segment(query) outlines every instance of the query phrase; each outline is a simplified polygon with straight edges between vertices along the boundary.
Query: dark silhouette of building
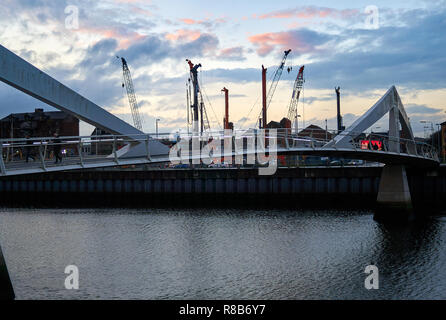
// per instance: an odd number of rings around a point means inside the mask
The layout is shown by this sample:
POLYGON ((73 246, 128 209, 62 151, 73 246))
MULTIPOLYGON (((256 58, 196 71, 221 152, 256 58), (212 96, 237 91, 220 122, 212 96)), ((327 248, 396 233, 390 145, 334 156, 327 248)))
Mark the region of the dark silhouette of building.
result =
MULTIPOLYGON (((110 136, 110 139, 106 139, 106 137, 99 137, 102 136, 112 135, 111 133, 99 128, 95 128, 91 135, 91 137, 92 141, 97 140, 101 142, 92 142, 91 147, 91 152, 92 154, 101 155, 109 155, 114 152, 113 151, 113 141, 102 141, 103 140, 108 140, 112 139, 110 136)), ((120 146, 121 148, 121 143, 120 146)))
POLYGON ((46 112, 42 109, 35 109, 35 112, 31 113, 14 113, 7 116, 0 120, 0 135, 1 139, 16 138, 23 138, 27 136, 34 137, 49 137, 56 133, 57 133, 61 136, 79 136, 79 119, 62 111, 54 111, 46 112))
POLYGON ((308 137, 313 138, 319 140, 330 140, 334 137, 331 133, 320 127, 315 125, 311 125, 309 126, 298 133, 299 137, 308 137))

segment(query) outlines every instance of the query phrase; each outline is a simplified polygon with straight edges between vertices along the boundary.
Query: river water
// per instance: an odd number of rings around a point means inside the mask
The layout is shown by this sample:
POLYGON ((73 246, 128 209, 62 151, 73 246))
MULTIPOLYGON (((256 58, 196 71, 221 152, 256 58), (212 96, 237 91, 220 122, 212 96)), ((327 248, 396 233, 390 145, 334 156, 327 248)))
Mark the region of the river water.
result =
POLYGON ((205 209, 185 210, 150 209, 144 210, 114 209, 0 209, 0 241, 18 299, 446 299, 446 217, 435 217, 423 222, 402 227, 387 227, 374 222, 371 212, 310 211, 214 210, 205 209), (379 290, 365 290, 365 267, 372 264, 379 268, 379 290), (67 276, 64 272, 67 265, 76 265, 79 271, 79 290, 66 290, 64 283, 67 276))

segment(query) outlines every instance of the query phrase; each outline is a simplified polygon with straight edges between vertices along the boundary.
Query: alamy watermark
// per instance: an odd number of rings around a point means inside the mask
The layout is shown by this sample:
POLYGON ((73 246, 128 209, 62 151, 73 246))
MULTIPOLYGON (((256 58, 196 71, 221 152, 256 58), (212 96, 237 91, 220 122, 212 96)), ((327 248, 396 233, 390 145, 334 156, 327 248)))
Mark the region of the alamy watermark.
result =
POLYGON ((373 290, 371 289, 378 290, 379 288, 379 270, 377 266, 373 265, 368 265, 365 269, 365 271, 364 271, 367 275, 366 279, 365 277, 364 285, 367 290, 373 290))
POLYGON ((64 273, 69 275, 65 278, 65 280, 64 285, 67 290, 78 290, 79 288, 79 270, 77 266, 73 265, 68 265, 65 269, 64 273))
POLYGON ((219 164, 232 165, 258 165, 259 175, 274 175, 277 169, 277 146, 278 142, 276 129, 258 129, 247 132, 243 132, 228 130, 224 130, 224 135, 196 134, 188 135, 184 134, 177 136, 177 143, 170 149, 169 158, 171 164, 176 165, 182 164, 203 165, 219 164))
POLYGON ((65 27, 70 30, 75 30, 79 29, 79 10, 78 6, 70 5, 65 8, 64 13, 67 15, 65 19, 65 27))
POLYGON ((375 5, 369 5, 364 9, 364 13, 366 14, 364 25, 364 29, 375 30, 379 29, 380 25, 380 19, 379 10, 377 6, 375 5))

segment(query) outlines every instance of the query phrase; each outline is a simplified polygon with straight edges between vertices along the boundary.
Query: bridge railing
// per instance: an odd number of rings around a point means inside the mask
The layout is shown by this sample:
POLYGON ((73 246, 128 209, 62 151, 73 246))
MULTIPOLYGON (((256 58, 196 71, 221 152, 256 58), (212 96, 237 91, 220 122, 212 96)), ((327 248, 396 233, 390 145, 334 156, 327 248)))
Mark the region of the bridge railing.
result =
MULTIPOLYGON (((196 138, 205 143, 215 139, 257 139, 260 135, 268 146, 268 140, 276 139, 278 148, 286 149, 311 148, 322 148, 335 137, 335 132, 328 132, 318 129, 312 130, 306 129, 304 133, 296 134, 289 129, 278 128, 275 132, 269 129, 262 131, 257 129, 239 130, 233 132, 213 131, 200 135, 189 133, 167 133, 132 135, 131 137, 120 135, 103 135, 89 136, 18 138, 0 140, 0 168, 1 174, 5 174, 8 170, 26 170, 41 169, 45 170, 60 165, 60 159, 65 166, 71 165, 85 167, 99 163, 113 165, 122 165, 123 161, 119 157, 121 149, 130 144, 139 142, 146 145, 144 157, 150 162, 152 158, 149 144, 150 140, 158 140, 163 142, 167 145, 173 145, 179 141, 196 138)), ((374 133, 366 135, 362 133, 348 133, 351 137, 352 148, 357 151, 390 152, 395 152, 438 161, 438 154, 434 147, 423 142, 374 133), (400 147, 395 150, 395 143, 400 147)))
MULTIPOLYGON (((364 150, 368 148, 372 150, 391 152, 390 143, 400 144, 400 153, 415 154, 424 154, 431 157, 437 153, 436 148, 426 142, 390 136, 386 134, 376 133, 348 132, 349 133, 342 132, 341 135, 350 137, 352 148, 364 150), (378 147, 374 149, 373 147, 378 147)), ((295 142, 301 142, 301 144, 311 147, 324 145, 331 141, 338 135, 336 131, 327 131, 319 129, 305 129, 305 133, 291 133, 291 129, 281 129, 277 129, 277 136, 281 138, 287 138, 295 142)))
MULTIPOLYGON (((9 170, 32 170, 39 169, 46 170, 60 165, 85 167, 90 164, 105 163, 112 165, 120 165, 119 153, 122 148, 129 144, 136 143, 147 143, 154 139, 153 135, 141 135, 129 137, 121 135, 99 135, 95 136, 76 136, 28 138, 22 138, 6 139, 0 140, 0 170, 3 175, 9 170)), ((150 152, 146 147, 148 159, 150 156, 150 152)))

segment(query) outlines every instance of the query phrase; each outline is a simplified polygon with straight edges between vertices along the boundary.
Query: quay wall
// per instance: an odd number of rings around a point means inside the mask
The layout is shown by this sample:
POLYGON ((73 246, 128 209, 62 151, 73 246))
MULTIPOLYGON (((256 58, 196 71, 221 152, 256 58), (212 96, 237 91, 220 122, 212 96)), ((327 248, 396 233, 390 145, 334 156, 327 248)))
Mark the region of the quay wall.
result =
MULTIPOLYGON (((240 207, 255 208, 259 207, 318 208, 373 208, 377 195, 382 167, 351 167, 329 168, 279 168, 274 176, 258 176, 258 169, 204 169, 148 170, 144 171, 116 170, 74 171, 6 177, 0 178, 0 206, 15 207, 150 207, 240 207)), ((408 168, 407 173, 414 206, 421 208, 428 206, 429 210, 443 210, 446 196, 446 166, 428 170, 408 168)))

